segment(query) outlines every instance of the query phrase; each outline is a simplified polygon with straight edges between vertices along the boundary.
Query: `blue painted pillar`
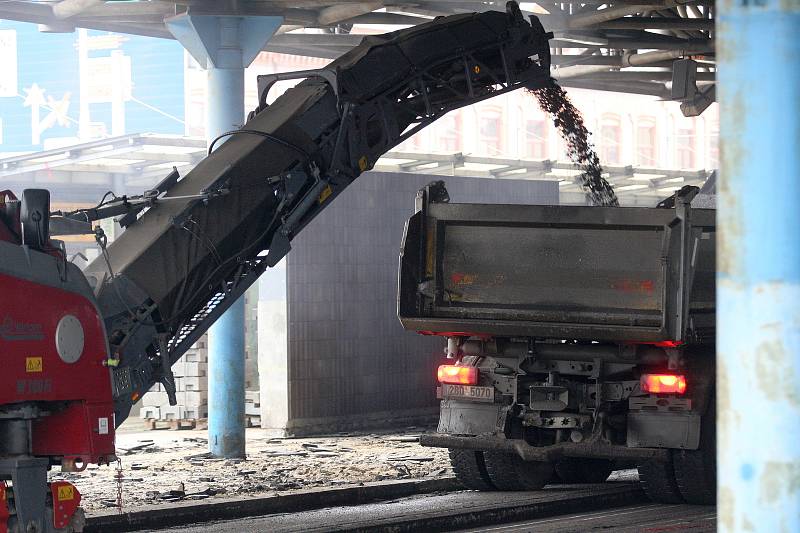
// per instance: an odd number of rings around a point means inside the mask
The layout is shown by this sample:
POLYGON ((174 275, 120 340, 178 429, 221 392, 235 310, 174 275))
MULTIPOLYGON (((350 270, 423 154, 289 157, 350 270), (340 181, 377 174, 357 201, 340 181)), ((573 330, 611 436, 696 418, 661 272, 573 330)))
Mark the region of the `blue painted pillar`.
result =
POLYGON ((718 190, 717 289, 718 342, 717 383, 718 523, 720 532, 800 531, 800 59, 800 3, 796 0, 740 0, 717 3, 718 94, 721 120, 721 166, 718 190))
MULTIPOLYGON (((244 457, 246 452, 245 441, 245 299, 242 295, 210 329, 208 337, 209 360, 208 367, 209 414, 208 419, 209 449, 216 457, 244 457)), ((244 77, 242 68, 211 68, 207 71, 207 102, 206 135, 209 143, 221 133, 235 129, 243 123, 244 107, 244 77)))
MULTIPOLYGON (((207 89, 206 132, 209 143, 223 132, 237 129, 244 121, 244 70, 282 23, 282 17, 250 16, 227 16, 193 15, 189 13, 167 19, 167 26, 173 34, 207 71, 207 89)), ((211 327, 209 334, 209 364, 208 368, 209 406, 208 430, 209 434, 209 449, 216 457, 245 457, 245 338, 244 334, 245 304, 243 296, 211 327)))

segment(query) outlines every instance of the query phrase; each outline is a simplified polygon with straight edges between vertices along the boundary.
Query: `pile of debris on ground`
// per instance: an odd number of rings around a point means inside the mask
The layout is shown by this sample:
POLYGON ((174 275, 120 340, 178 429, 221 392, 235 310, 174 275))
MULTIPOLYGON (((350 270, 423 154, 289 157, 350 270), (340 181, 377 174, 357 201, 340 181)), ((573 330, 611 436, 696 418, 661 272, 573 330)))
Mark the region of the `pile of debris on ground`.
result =
POLYGON ((204 499, 220 495, 277 494, 292 490, 343 485, 385 480, 438 477, 452 474, 446 450, 418 446, 418 436, 422 428, 406 428, 404 433, 342 434, 319 438, 273 438, 260 429, 247 429, 247 460, 218 459, 208 453, 207 433, 202 430, 119 433, 117 437, 117 451, 122 463, 121 476, 115 466, 89 466, 85 471, 77 473, 60 473, 57 468, 50 474, 53 479, 65 479, 75 484, 83 496, 82 505, 89 511, 118 506, 120 485, 123 508, 130 509, 176 501, 204 499))

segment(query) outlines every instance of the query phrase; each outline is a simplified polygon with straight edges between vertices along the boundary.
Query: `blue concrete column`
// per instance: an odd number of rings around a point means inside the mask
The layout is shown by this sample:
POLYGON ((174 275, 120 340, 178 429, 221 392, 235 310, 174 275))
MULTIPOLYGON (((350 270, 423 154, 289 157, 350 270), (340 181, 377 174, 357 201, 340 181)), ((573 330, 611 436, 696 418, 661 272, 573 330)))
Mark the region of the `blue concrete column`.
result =
POLYGON ((717 307, 718 324, 717 375, 718 528, 722 532, 800 531, 800 60, 800 4, 795 0, 739 0, 717 3, 718 98, 720 106, 721 162, 718 204, 717 307))
MULTIPOLYGON (((207 71, 207 87, 206 132, 209 143, 222 133, 239 128, 244 121, 244 70, 282 23, 282 17, 189 15, 185 14, 168 19, 167 25, 172 33, 207 71)), ((209 449, 216 457, 245 457, 245 334, 245 302, 242 296, 209 330, 209 364, 208 368, 209 406, 208 430, 209 434, 209 449)))
MULTIPOLYGON (((209 356, 208 371, 209 415, 208 419, 209 449, 216 457, 244 457, 246 452, 245 440, 245 300, 241 296, 209 330, 208 340, 209 356)), ((207 89, 206 136, 209 144, 222 133, 236 129, 244 122, 244 70, 237 35, 238 20, 233 17, 224 17, 219 19, 221 37, 227 35, 227 40, 219 51, 227 56, 218 59, 217 64, 234 66, 230 68, 207 67, 207 89)))

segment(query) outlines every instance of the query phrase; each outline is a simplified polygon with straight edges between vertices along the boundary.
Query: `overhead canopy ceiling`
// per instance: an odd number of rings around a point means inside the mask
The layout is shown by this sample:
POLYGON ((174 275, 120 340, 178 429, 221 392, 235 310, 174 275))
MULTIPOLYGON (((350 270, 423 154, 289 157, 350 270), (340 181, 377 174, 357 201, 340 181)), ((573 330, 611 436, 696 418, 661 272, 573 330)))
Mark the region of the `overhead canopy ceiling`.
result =
MULTIPOLYGON (((119 194, 139 194, 159 181, 175 167, 183 176, 207 154, 205 139, 155 134, 131 134, 61 148, 0 159, 0 182, 3 189, 21 190, 33 183, 47 188, 63 201, 92 202, 109 189, 119 194)), ((586 201, 578 176, 580 172, 571 162, 472 156, 459 153, 440 154, 393 151, 384 155, 374 167, 375 171, 400 172, 447 176, 454 175, 481 178, 558 181, 561 203, 582 203, 586 201)), ((702 186, 709 174, 706 170, 687 170, 605 166, 604 171, 623 205, 653 205, 685 185, 702 186)))
MULTIPOLYGON (((553 47, 554 76, 565 86, 650 95, 683 102, 682 109, 686 115, 698 114, 714 100, 715 62, 713 0, 628 0, 605 3, 599 0, 573 2, 522 2, 522 10, 538 15, 545 28, 554 32, 553 47), (679 83, 672 84, 674 69, 679 83), (679 59, 692 59, 675 63, 679 59)), ((423 22, 435 16, 487 10, 503 10, 506 2, 459 0, 403 0, 326 2, 322 0, 165 0, 139 1, 65 0, 50 2, 18 0, 0 1, 0 18, 38 23, 42 31, 71 31, 80 27, 172 39, 163 19, 182 13, 232 15, 278 15, 284 18, 283 26, 264 49, 270 51, 329 58, 337 57, 359 43, 362 33, 378 33, 423 22)))

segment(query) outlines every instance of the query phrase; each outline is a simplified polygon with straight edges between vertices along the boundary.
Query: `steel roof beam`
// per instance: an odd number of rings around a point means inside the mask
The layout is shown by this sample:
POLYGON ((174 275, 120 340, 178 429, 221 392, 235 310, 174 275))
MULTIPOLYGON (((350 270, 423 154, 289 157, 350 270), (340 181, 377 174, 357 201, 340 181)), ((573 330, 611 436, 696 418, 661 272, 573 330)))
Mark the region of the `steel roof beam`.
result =
POLYGON ((130 34, 152 37, 168 39, 172 38, 171 34, 166 30, 162 22, 150 24, 140 23, 110 21, 105 19, 88 19, 78 18, 73 21, 76 27, 130 34))
MULTIPOLYGON (((300 46, 286 46, 276 45, 272 43, 268 43, 264 50, 268 52, 280 53, 284 54, 305 56, 309 56, 309 50, 300 46)), ((313 57, 316 57, 328 59, 335 59, 347 52, 351 48, 343 47, 330 47, 316 46, 313 51, 313 57)))
POLYGON ((364 24, 368 25, 372 24, 389 25, 414 25, 426 22, 430 20, 429 18, 398 13, 384 12, 371 12, 348 19, 347 22, 357 24, 364 24))
POLYGON ((570 78, 563 81, 561 85, 568 87, 615 92, 628 93, 655 96, 667 100, 671 100, 671 95, 663 83, 649 83, 640 81, 636 82, 621 82, 617 83, 612 81, 593 81, 589 79, 570 78))
POLYGON ((706 19, 674 17, 670 18, 632 17, 625 17, 623 18, 603 22, 593 25, 593 27, 604 29, 650 29, 669 30, 673 29, 686 30, 701 30, 706 31, 715 29, 713 20, 706 19))
MULTIPOLYGON (((236 0, 168 0, 144 2, 100 2, 96 0, 62 0, 61 4, 17 0, 0 1, 0 17, 40 24, 52 31, 71 31, 79 27, 164 38, 173 38, 163 24, 163 17, 191 9, 194 14, 278 15, 284 17, 284 25, 263 50, 334 59, 358 44, 363 36, 350 34, 313 34, 287 33, 291 30, 306 27, 328 27, 338 23, 411 25, 425 22, 431 16, 462 12, 504 8, 502 1, 440 0, 423 0, 419 2, 368 0, 333 3, 322 0, 264 0, 257 2, 243 2, 236 0), (53 13, 54 6, 70 6, 82 6, 65 19, 59 19, 53 13), (385 6, 387 12, 374 12, 378 6, 385 6)), ((625 67, 630 66, 669 66, 674 58, 705 54, 710 62, 714 60, 713 21, 710 0, 686 2, 673 0, 570 0, 551 4, 539 3, 551 13, 538 15, 546 27, 557 33, 550 46, 557 49, 584 51, 583 55, 554 54, 553 65, 562 67, 581 66, 625 67), (598 50, 649 51, 642 54, 604 56, 584 53, 598 50)), ((662 96, 660 87, 638 87, 629 92, 662 96)), ((600 72, 598 82, 615 76, 606 69, 576 69, 600 72)), ((617 75, 617 86, 630 78, 645 80, 645 75, 617 75)), ((666 81, 662 73, 650 78, 666 81)), ((709 81, 714 77, 706 74, 700 77, 709 81)), ((572 76, 586 78, 585 73, 572 76)), ((588 80, 580 79, 573 86, 588 80)))
POLYGON ((205 150, 186 153, 166 153, 151 151, 138 150, 114 156, 114 159, 128 159, 132 161, 142 161, 147 162, 164 163, 167 158, 172 162, 197 163, 208 154, 205 150))
POLYGON ((691 50, 696 54, 710 53, 714 53, 714 42, 710 39, 679 39, 669 40, 648 38, 642 39, 624 39, 610 38, 608 41, 608 48, 623 49, 686 50, 691 50))
POLYGON ((57 22, 49 5, 41 3, 37 3, 21 1, 10 0, 6 2, 0 2, 0 18, 4 19, 43 24, 48 22, 57 22))
MULTIPOLYGON (((662 8, 668 3, 664 0, 566 0, 558 2, 558 4, 577 4, 590 8, 595 5, 595 11, 597 6, 613 4, 614 7, 629 6, 645 6, 651 10, 655 8, 662 8)), ((715 0, 696 0, 691 3, 697 6, 713 5, 715 0)))
MULTIPOLYGON (((602 81, 618 81, 622 82, 633 81, 649 81, 668 82, 672 80, 672 71, 643 71, 621 70, 607 70, 603 72, 596 72, 588 74, 571 76, 574 78, 581 78, 585 76, 588 79, 602 81)), ((712 82, 716 81, 716 72, 697 72, 696 77, 697 81, 704 82, 712 82)), ((558 79, 560 79, 557 74, 553 75, 558 79)))
POLYGON ((318 13, 317 24, 324 26, 341 22, 357 16, 366 14, 383 7, 383 1, 364 2, 339 4, 334 4, 324 8, 318 13))
MULTIPOLYGON (((129 17, 144 17, 161 16, 161 17, 174 15, 179 12, 177 5, 169 2, 151 2, 109 2, 105 3, 101 2, 94 3, 93 7, 90 7, 72 16, 79 15, 81 19, 96 18, 107 18, 111 17, 121 21, 129 17)), ((68 0, 65 0, 53 7, 54 14, 57 7, 68 0)))
POLYGON ((347 34, 305 34, 285 33, 287 34, 275 35, 271 40, 269 44, 285 46, 347 46, 352 48, 360 43, 365 35, 347 34))
POLYGON ((193 137, 176 136, 161 134, 143 134, 138 136, 139 142, 142 146, 170 146, 185 147, 205 149, 207 146, 206 140, 193 137))
POLYGON ((573 28, 585 28, 592 27, 600 23, 606 22, 626 16, 637 14, 652 8, 652 5, 644 4, 635 4, 631 5, 615 6, 599 10, 573 16, 569 18, 568 27, 573 28))
POLYGON ((64 19, 72 17, 81 13, 91 8, 102 4, 104 0, 62 0, 52 6, 52 12, 55 17, 59 19, 64 19))

